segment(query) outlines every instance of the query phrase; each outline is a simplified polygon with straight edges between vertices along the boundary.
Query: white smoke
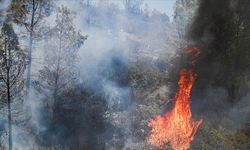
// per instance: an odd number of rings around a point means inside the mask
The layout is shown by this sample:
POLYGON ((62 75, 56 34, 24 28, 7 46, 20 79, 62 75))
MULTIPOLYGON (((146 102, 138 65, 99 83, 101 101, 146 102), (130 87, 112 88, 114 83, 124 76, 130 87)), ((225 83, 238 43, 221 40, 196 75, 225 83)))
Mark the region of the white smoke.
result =
MULTIPOLYGON (((97 1, 90 7, 97 7, 92 9, 87 10, 81 2, 81 0, 75 0, 71 1, 67 0, 57 1, 56 6, 64 5, 74 12, 76 16, 74 22, 83 35, 88 35, 88 39, 79 51, 79 60, 78 67, 80 71, 81 79, 83 84, 100 92, 102 92, 108 104, 109 109, 111 110, 117 106, 122 108, 121 110, 117 110, 115 114, 110 114, 110 122, 115 121, 115 124, 121 125, 130 135, 130 120, 126 120, 127 122, 123 123, 124 119, 130 118, 130 112, 133 107, 125 107, 133 104, 133 99, 130 85, 124 85, 118 81, 111 78, 109 77, 118 73, 118 80, 124 75, 125 77, 127 67, 137 59, 145 59, 152 63, 163 57, 167 56, 171 57, 175 52, 175 44, 171 38, 175 35, 173 34, 174 27, 167 15, 156 11, 150 12, 148 17, 140 15, 129 14, 125 11, 114 4, 103 1, 97 2, 97 1), (90 23, 86 22, 90 18, 90 23)), ((32 90, 30 100, 27 105, 29 105, 32 113, 32 117, 30 121, 30 126, 34 127, 37 133, 41 132, 45 128, 41 122, 40 114, 41 104, 40 97, 32 90)), ((36 142, 30 135, 22 133, 20 128, 15 127, 14 129, 15 135, 14 144, 18 150, 23 150, 36 149, 36 142), (25 138, 21 140, 17 137, 21 134, 25 138), (32 145, 29 147, 26 145, 32 145)), ((36 45, 33 57, 42 60, 44 51, 42 44, 45 44, 41 42, 36 45)), ((41 66, 35 59, 32 73, 35 75, 41 66)), ((53 26, 55 19, 55 14, 53 13, 47 20, 48 24, 53 26)), ((133 142, 129 135, 126 144, 133 142)), ((108 114, 112 112, 107 112, 108 114)))

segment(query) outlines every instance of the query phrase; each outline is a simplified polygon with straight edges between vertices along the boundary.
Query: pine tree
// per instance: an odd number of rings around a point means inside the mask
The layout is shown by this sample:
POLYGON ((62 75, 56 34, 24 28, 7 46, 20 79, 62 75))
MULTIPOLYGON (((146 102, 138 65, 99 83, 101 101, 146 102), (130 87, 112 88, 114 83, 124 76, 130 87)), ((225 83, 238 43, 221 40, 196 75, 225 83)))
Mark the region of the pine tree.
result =
POLYGON ((20 49, 18 39, 16 34, 15 33, 11 24, 5 22, 1 30, 0 39, 0 88, 1 100, 3 100, 7 103, 8 115, 8 130, 9 146, 9 150, 12 150, 13 145, 12 144, 12 105, 13 101, 22 90, 24 81, 23 79, 23 75, 25 67, 25 55, 24 50, 20 49))
POLYGON ((39 75, 38 80, 34 83, 36 88, 39 92, 48 96, 48 99, 52 101, 52 103, 49 102, 47 103, 52 105, 50 107, 52 116, 56 110, 56 106, 58 103, 58 96, 60 95, 75 82, 79 75, 79 71, 76 65, 77 57, 77 53, 79 49, 86 39, 87 37, 82 35, 79 30, 77 32, 73 23, 74 15, 67 7, 62 6, 57 9, 56 20, 56 24, 50 31, 46 38, 47 42, 47 48, 45 59, 45 63, 41 70, 39 71, 39 75))
POLYGON ((9 15, 9 18, 12 18, 13 21, 17 23, 25 26, 28 32, 28 37, 29 41, 28 46, 27 69, 26 90, 26 98, 30 97, 29 96, 29 92, 31 85, 31 77, 32 55, 34 40, 40 36, 39 34, 39 30, 41 22, 42 22, 43 18, 49 15, 51 11, 50 9, 51 5, 51 0, 13 0, 10 7, 11 7, 9 15))

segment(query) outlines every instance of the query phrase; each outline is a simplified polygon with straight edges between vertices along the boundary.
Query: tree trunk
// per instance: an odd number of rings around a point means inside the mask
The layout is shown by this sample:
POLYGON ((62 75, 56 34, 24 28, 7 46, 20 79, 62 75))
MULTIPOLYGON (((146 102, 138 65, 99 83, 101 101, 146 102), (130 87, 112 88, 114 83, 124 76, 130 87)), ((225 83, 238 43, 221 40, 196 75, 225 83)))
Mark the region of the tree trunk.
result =
POLYGON ((12 122, 11 115, 11 103, 10 92, 9 83, 8 85, 7 93, 8 105, 8 123, 9 137, 9 150, 12 150, 12 125, 11 120, 12 122))
POLYGON ((29 43, 28 59, 27 70, 27 74, 26 89, 26 97, 28 100, 29 96, 29 92, 31 85, 31 72, 32 58, 33 42, 34 23, 35 7, 35 0, 33 0, 32 5, 32 12, 31 21, 30 28, 29 43))
MULTIPOLYGON (((10 60, 7 60, 6 68, 7 70, 7 79, 6 83, 7 89, 7 95, 8 111, 8 127, 9 133, 8 131, 9 135, 8 137, 9 139, 9 150, 12 150, 12 125, 11 120, 12 122, 11 115, 11 103, 10 88, 10 60)), ((10 49, 8 49, 8 55, 7 53, 8 59, 10 59, 11 55, 10 49)), ((5 43, 5 51, 7 51, 7 48, 5 43)))

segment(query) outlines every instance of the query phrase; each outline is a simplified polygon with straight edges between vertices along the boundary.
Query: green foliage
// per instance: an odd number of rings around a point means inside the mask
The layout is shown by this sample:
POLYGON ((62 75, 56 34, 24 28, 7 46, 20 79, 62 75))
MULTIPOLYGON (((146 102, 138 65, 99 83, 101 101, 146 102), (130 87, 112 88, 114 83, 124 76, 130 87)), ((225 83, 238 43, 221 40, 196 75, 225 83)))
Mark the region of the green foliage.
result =
POLYGON ((8 15, 9 19, 13 20, 14 22, 18 24, 25 25, 28 30, 33 30, 30 28, 32 28, 38 25, 42 20, 42 18, 49 16, 51 12, 51 8, 52 4, 51 5, 51 0, 12 0, 11 2, 9 11, 8 15), (33 19, 33 21, 30 20, 33 19))
POLYGON ((230 130, 225 128, 219 127, 219 128, 213 125, 208 121, 204 121, 200 127, 197 133, 193 142, 192 143, 191 149, 198 150, 212 150, 216 149, 225 150, 244 150, 249 149, 250 145, 250 136, 246 134, 248 133, 246 131, 238 130, 240 131, 233 132, 230 130))

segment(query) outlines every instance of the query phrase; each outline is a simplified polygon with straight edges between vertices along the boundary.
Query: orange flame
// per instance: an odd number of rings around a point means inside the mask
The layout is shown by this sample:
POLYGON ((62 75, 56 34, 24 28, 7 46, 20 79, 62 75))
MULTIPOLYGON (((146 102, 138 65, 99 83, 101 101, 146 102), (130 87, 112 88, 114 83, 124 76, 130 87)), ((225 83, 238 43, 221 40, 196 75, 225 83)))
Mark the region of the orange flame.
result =
POLYGON ((151 144, 161 149, 167 142, 170 142, 174 150, 187 150, 190 146, 190 144, 199 126, 202 122, 202 120, 196 121, 195 122, 192 120, 192 116, 190 108, 190 92, 196 78, 191 70, 188 71, 184 69, 180 71, 180 78, 178 83, 179 85, 179 91, 175 97, 175 104, 171 112, 168 113, 163 116, 158 115, 154 118, 150 120, 148 124, 151 129, 150 135, 148 141, 151 144))
MULTIPOLYGON (((200 49, 196 47, 187 47, 189 48, 185 48, 184 51, 187 53, 192 54, 190 53, 195 54, 196 57, 198 57, 201 53, 200 49)), ((194 67, 196 63, 196 60, 195 59, 190 62, 189 63, 190 65, 194 67)))
POLYGON ((200 55, 201 52, 199 48, 195 47, 189 47, 184 49, 185 51, 185 52, 189 53, 193 53, 194 51, 195 55, 196 56, 200 55))

